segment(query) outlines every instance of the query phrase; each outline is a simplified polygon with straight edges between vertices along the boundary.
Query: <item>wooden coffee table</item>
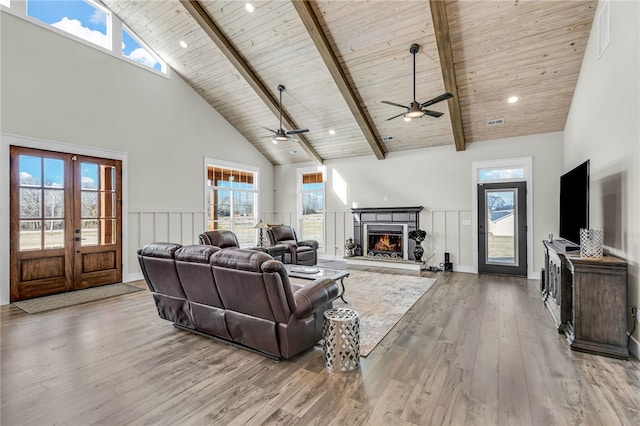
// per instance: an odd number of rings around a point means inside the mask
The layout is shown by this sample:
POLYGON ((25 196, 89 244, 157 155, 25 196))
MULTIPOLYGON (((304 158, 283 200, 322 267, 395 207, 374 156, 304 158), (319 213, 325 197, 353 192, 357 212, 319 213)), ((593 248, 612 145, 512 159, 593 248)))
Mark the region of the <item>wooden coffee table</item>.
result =
POLYGON ((343 270, 337 270, 319 267, 317 266, 307 266, 288 264, 284 264, 285 267, 289 276, 292 277, 309 280, 314 280, 320 278, 327 278, 331 279, 335 282, 339 282, 341 286, 341 292, 338 297, 346 304, 349 303, 343 298, 345 291, 344 278, 349 277, 349 271, 343 270))

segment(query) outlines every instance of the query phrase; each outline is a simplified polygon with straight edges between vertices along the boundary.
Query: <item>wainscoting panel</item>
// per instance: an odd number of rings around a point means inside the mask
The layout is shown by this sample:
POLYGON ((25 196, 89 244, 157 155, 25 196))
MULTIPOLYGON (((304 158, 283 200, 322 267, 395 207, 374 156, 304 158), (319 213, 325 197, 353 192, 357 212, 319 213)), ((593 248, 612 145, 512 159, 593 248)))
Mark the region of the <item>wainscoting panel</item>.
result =
POLYGON ((205 217, 204 212, 190 211, 136 211, 129 210, 128 215, 128 262, 130 279, 141 278, 137 257, 137 249, 151 242, 170 242, 185 245, 198 244, 198 235, 204 231, 205 217))
MULTIPOLYGON (((204 212, 186 211, 156 211, 130 210, 128 214, 128 226, 129 230, 128 253, 129 275, 130 279, 140 279, 141 275, 137 259, 137 249, 150 242, 175 242, 183 245, 198 244, 198 234, 204 232, 205 222, 204 212)), ((436 255, 428 264, 436 266, 444 262, 444 253, 448 251, 455 271, 473 272, 473 253, 471 229, 472 214, 471 210, 448 209, 434 210, 425 207, 420 216, 420 227, 427 232, 427 238, 422 244, 425 252, 423 260, 427 259, 436 250, 436 255)), ((350 211, 327 212, 325 222, 325 240, 319 254, 321 258, 342 259, 345 254, 345 243, 348 238, 353 237, 353 215, 350 211)), ((263 212, 260 216, 265 223, 273 224, 277 223, 290 224, 297 228, 295 212, 263 212)))

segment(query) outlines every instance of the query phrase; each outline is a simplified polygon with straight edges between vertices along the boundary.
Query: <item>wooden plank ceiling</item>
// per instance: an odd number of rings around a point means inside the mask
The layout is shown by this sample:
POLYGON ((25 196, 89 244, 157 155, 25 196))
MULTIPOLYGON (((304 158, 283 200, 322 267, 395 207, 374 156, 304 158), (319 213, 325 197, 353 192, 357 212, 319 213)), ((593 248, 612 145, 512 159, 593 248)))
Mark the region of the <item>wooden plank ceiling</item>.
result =
POLYGON ((248 13, 244 1, 169 0, 159 1, 103 0, 104 4, 190 84, 217 111, 275 165, 367 155, 383 159, 388 152, 447 145, 460 151, 472 142, 563 130, 596 9, 597 0, 537 1, 520 0, 502 1, 313 1, 309 2, 273 1, 252 1, 256 11, 248 13), (413 42, 421 46, 416 56, 416 100, 422 103, 449 90, 455 97, 428 107, 445 114, 441 118, 425 117, 406 122, 400 117, 386 121, 405 110, 380 102, 385 100, 408 106, 413 98, 413 58, 408 49, 413 42), (278 85, 283 84, 284 130, 301 127, 311 129, 294 140, 273 144, 267 128, 278 129, 278 85), (487 121, 502 118, 502 126, 487 126, 487 121), (519 96, 519 103, 508 104, 509 96, 519 96), (179 41, 188 42, 188 48, 180 48, 179 41))

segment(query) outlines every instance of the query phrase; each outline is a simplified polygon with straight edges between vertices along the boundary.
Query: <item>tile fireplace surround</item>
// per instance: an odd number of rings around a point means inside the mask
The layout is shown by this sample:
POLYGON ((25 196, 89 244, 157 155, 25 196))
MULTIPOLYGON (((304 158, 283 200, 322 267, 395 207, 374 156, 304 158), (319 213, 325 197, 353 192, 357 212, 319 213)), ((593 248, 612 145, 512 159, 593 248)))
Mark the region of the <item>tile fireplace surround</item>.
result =
POLYGON ((357 256, 367 256, 367 252, 373 252, 372 248, 368 247, 369 243, 367 234, 373 230, 378 234, 383 232, 386 227, 392 234, 402 235, 402 249, 401 253, 397 253, 398 259, 411 260, 415 260, 413 253, 415 241, 408 239, 408 232, 419 228, 419 214, 423 206, 417 207, 387 207, 355 208, 351 209, 354 219, 353 239, 357 246, 354 254, 357 256))

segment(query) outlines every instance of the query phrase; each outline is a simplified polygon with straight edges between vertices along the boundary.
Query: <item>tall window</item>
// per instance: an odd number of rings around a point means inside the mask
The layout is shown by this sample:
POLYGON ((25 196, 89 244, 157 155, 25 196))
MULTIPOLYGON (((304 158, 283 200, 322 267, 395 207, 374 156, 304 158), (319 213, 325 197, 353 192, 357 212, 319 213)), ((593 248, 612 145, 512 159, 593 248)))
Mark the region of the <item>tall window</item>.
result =
POLYGON ((299 170, 299 192, 300 214, 299 239, 312 239, 318 241, 320 247, 324 247, 324 223, 325 205, 324 200, 325 186, 325 182, 323 170, 314 169, 309 171, 303 170, 299 170))
POLYGON ((241 246, 253 246, 256 242, 256 231, 254 227, 257 221, 257 202, 258 198, 257 185, 257 171, 210 165, 207 168, 207 201, 206 199, 208 221, 207 226, 208 230, 220 229, 233 231, 236 235, 241 246))

